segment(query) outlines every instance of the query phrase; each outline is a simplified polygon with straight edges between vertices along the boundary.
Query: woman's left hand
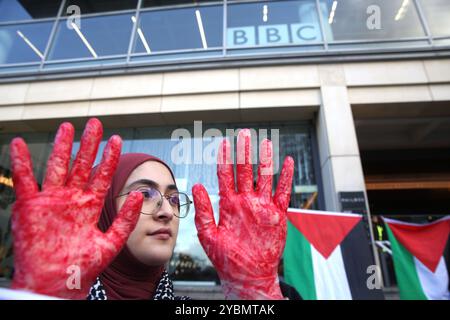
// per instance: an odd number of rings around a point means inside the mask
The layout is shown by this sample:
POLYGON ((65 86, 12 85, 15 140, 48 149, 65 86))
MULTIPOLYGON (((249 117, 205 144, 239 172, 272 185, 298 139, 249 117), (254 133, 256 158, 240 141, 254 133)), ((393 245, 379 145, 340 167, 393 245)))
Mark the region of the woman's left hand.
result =
POLYGON ((272 156, 272 142, 266 139, 262 142, 260 148, 260 162, 256 190, 253 184, 253 170, 251 162, 251 151, 250 132, 247 128, 240 131, 238 138, 237 170, 237 192, 235 188, 234 173, 229 142, 225 140, 221 143, 218 155, 218 174, 220 202, 220 218, 217 226, 208 194, 203 185, 198 184, 193 187, 194 202, 196 211, 195 220, 200 242, 208 256, 214 265, 220 277, 225 296, 230 299, 283 299, 278 280, 278 266, 285 245, 287 229, 286 224, 286 214, 290 199, 294 166, 293 160, 290 156, 285 159, 275 195, 272 196, 273 163, 272 156))

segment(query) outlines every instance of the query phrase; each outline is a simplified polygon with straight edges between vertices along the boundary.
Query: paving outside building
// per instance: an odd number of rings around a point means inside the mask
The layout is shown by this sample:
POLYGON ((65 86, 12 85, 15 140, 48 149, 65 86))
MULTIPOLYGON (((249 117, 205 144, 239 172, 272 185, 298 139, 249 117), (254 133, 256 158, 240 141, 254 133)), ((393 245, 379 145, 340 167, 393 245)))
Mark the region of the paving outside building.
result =
MULTIPOLYGON (((97 116, 106 127, 101 150, 111 134, 120 134, 124 141, 123 152, 148 152, 173 164, 173 151, 179 143, 179 132, 201 155, 216 140, 204 137, 214 129, 224 135, 240 128, 249 127, 277 142, 278 161, 290 154, 296 161, 291 207, 299 208, 313 198, 311 209, 364 213, 368 232, 374 241, 386 240, 387 236, 380 219, 381 215, 411 222, 430 221, 449 214, 450 186, 450 0, 350 0, 248 1, 55 0, 51 1, 0 0, 0 269, 1 285, 7 285, 12 269, 10 227, 11 204, 14 200, 8 146, 13 137, 21 135, 29 145, 37 179, 41 182, 57 126, 64 121, 71 121, 78 130, 73 155, 77 153, 81 132, 87 119, 97 116)), ((194 211, 181 221, 177 245, 169 267, 177 292, 197 298, 222 298, 218 277, 198 241, 194 223, 194 211)), ((215 165, 190 154, 173 166, 178 188, 189 194, 197 181, 205 185, 218 212, 218 190, 215 165)), ((383 248, 373 245, 377 263, 381 266, 386 297, 396 300, 396 281, 390 256, 383 248)))

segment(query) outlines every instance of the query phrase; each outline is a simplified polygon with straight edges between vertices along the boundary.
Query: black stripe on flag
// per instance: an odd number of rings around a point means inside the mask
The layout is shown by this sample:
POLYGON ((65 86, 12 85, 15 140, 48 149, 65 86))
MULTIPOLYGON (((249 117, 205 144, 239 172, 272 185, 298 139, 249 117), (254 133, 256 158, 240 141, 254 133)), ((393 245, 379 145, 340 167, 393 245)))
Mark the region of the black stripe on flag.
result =
MULTIPOLYGON (((444 260, 447 268, 448 278, 449 280, 450 278, 450 234, 444 251, 444 260)), ((450 280, 449 283, 448 288, 450 292, 450 280)))
POLYGON ((352 299, 356 300, 360 299, 364 300, 368 299, 373 300, 384 300, 384 295, 381 289, 369 289, 367 285, 367 280, 374 272, 367 273, 367 268, 371 265, 375 265, 369 238, 365 229, 363 220, 361 220, 351 231, 341 244, 341 250, 347 277, 352 296, 352 299))

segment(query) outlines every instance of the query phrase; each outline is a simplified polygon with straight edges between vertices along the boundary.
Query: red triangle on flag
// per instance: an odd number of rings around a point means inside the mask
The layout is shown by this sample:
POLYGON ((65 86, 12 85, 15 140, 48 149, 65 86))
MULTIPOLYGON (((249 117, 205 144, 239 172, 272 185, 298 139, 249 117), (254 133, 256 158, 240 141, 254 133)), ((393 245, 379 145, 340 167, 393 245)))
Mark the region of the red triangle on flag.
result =
POLYGON ((424 225, 418 225, 399 223, 393 221, 389 219, 385 219, 385 221, 389 226, 395 237, 407 250, 430 270, 434 273, 443 254, 450 232, 450 218, 442 221, 424 225))
POLYGON ((322 254, 327 259, 335 249, 345 238, 348 234, 363 217, 357 215, 353 216, 349 215, 336 215, 323 213, 291 212, 288 211, 287 215, 290 222, 300 231, 316 250, 322 254))

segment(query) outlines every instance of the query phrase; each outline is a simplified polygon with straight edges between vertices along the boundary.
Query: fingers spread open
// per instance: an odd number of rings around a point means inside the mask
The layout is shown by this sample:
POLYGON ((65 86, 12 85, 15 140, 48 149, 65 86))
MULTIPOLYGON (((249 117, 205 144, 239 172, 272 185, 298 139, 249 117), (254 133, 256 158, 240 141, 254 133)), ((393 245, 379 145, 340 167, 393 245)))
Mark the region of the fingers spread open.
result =
POLYGON ((33 173, 31 157, 28 148, 26 144, 22 138, 14 138, 10 145, 10 153, 12 170, 13 182, 17 200, 27 195, 31 195, 38 192, 38 187, 33 173))
POLYGON ((80 147, 73 165, 67 182, 67 186, 72 187, 84 188, 89 177, 97 153, 98 147, 102 137, 103 131, 101 122, 97 118, 92 118, 87 123, 80 142, 80 147))
POLYGON ((143 194, 135 191, 130 193, 110 228, 109 228, 105 234, 105 238, 104 247, 102 248, 107 259, 112 259, 114 255, 118 253, 127 240, 130 234, 134 229, 139 218, 143 200, 143 194))
POLYGON ((43 184, 43 188, 44 190, 50 187, 64 186, 67 178, 71 155, 74 133, 74 129, 71 123, 66 122, 61 124, 56 135, 52 152, 48 161, 46 175, 43 184))
POLYGON ((195 224, 197 229, 200 242, 207 253, 209 249, 213 244, 216 238, 217 233, 217 229, 214 217, 214 215, 209 196, 204 186, 200 184, 195 184, 192 189, 192 193, 194 198, 195 214, 195 224))
POLYGON ((263 198, 264 197, 270 199, 272 195, 273 170, 273 150, 272 143, 269 139, 264 139, 261 143, 260 147, 259 152, 260 163, 258 167, 257 190, 263 198))
POLYGON ((237 142, 237 162, 236 166, 237 170, 237 176, 238 192, 241 193, 249 192, 253 190, 253 169, 251 161, 252 152, 251 139, 251 134, 249 129, 244 129, 239 132, 237 142))
POLYGON ((104 150, 102 160, 94 174, 90 183, 87 189, 97 194, 100 198, 104 198, 110 186, 116 169, 119 161, 122 143, 121 138, 117 135, 113 135, 109 140, 104 150))
POLYGON ((292 185, 292 181, 294 170, 294 163, 293 158, 289 156, 285 158, 279 180, 274 199, 275 204, 283 211, 287 211, 289 204, 291 195, 292 185))
POLYGON ((224 139, 219 146, 218 155, 217 167, 217 171, 219 187, 219 195, 226 195, 230 193, 235 193, 235 187, 234 176, 233 163, 231 155, 231 151, 230 142, 226 139, 224 139))

